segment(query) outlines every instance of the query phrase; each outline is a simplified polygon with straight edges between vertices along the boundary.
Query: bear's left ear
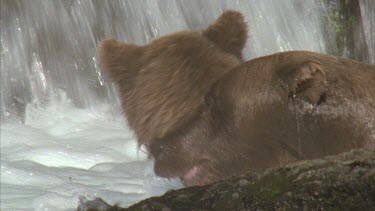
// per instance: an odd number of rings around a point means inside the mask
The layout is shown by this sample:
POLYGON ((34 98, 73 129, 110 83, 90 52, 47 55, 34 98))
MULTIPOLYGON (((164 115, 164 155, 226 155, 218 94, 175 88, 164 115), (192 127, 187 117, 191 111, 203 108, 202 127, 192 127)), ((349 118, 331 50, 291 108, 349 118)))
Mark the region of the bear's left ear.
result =
POLYGON ((288 77, 289 97, 295 98, 299 98, 315 106, 319 104, 325 100, 325 96, 326 92, 327 84, 325 72, 320 64, 313 62, 306 62, 301 64, 291 72, 293 73, 288 77))
POLYGON ((104 69, 114 82, 118 83, 122 80, 132 78, 136 74, 137 68, 136 69, 137 63, 137 58, 141 57, 142 53, 142 47, 132 44, 122 42, 112 39, 105 39, 107 40, 101 41, 97 49, 97 55, 99 59, 99 63, 102 69, 104 69))
POLYGON ((205 36, 216 44, 223 49, 241 59, 242 59, 242 51, 246 43, 247 37, 247 26, 241 13, 234 11, 228 11, 224 12, 216 21, 205 30, 203 31, 203 35, 205 36))

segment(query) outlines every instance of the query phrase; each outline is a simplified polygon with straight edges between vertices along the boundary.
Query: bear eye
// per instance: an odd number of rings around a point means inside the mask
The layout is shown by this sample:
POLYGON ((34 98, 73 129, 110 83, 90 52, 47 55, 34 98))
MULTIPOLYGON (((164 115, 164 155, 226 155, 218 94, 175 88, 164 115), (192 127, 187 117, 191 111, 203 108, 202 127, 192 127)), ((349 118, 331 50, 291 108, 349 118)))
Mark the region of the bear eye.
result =
POLYGON ((157 143, 153 143, 155 144, 151 144, 149 147, 149 150, 153 157, 156 158, 158 157, 163 150, 165 146, 163 144, 157 143))

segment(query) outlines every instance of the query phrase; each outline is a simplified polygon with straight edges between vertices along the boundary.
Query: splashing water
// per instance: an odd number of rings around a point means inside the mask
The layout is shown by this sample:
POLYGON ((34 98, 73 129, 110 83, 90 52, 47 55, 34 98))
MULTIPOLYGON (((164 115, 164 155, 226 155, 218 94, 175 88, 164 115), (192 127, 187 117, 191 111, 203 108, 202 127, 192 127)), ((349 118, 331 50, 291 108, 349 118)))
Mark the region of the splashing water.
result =
MULTIPOLYGON (((1 8, 0 36, 1 84, 1 206, 0 210, 67 210, 76 208, 79 196, 102 197, 110 203, 119 203, 124 207, 147 197, 161 194, 169 189, 183 187, 177 178, 171 181, 154 176, 152 162, 147 160, 145 154, 137 148, 136 141, 120 114, 119 101, 115 88, 100 71, 96 63, 95 50, 97 43, 106 37, 110 37, 139 44, 143 44, 158 36, 185 29, 201 30, 216 19, 225 9, 234 9, 243 12, 249 25, 250 38, 245 49, 245 58, 251 58, 275 52, 296 49, 303 49, 327 53, 328 45, 332 43, 336 34, 326 29, 331 5, 334 0, 287 0, 283 1, 275 0, 248 1, 236 0, 205 1, 195 0, 130 0, 126 1, 116 0, 111 1, 67 0, 61 1, 39 0, 0 0, 1 8)), ((375 6, 373 0, 362 0, 360 4, 361 16, 370 62, 374 63, 375 6)))

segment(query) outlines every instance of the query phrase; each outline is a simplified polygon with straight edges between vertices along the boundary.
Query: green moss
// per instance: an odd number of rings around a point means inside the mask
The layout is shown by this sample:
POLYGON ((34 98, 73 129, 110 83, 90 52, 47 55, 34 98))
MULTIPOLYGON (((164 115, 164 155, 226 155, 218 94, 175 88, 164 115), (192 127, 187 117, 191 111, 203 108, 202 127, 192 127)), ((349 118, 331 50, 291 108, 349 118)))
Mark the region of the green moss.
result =
POLYGON ((260 204, 269 204, 290 190, 291 183, 290 178, 287 177, 283 174, 275 174, 273 175, 269 175, 264 177, 259 181, 256 183, 248 185, 245 191, 244 190, 246 196, 252 195, 252 200, 253 200, 260 204))
POLYGON ((339 56, 344 55, 349 45, 349 36, 351 36, 353 26, 356 21, 356 17, 355 16, 351 16, 347 17, 343 15, 341 9, 335 9, 330 12, 329 17, 329 27, 336 36, 336 43, 337 49, 331 49, 334 51, 330 53, 332 53, 339 56))
MULTIPOLYGON (((328 29, 330 34, 334 34, 336 43, 335 47, 331 47, 328 53, 339 56, 355 57, 353 50, 353 42, 355 42, 354 28, 360 23, 359 16, 359 6, 357 2, 352 0, 353 1, 341 0, 333 0, 337 3, 338 7, 330 10, 327 17, 328 21, 328 29)), ((327 1, 333 1, 329 0, 327 1)))

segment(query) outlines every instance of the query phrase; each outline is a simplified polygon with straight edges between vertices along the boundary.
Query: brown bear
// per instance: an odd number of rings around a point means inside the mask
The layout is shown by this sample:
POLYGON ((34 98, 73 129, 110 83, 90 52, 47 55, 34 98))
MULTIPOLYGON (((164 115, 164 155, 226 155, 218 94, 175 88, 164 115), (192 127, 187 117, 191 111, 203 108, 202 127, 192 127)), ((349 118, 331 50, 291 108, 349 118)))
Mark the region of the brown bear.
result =
POLYGON ((214 24, 202 31, 184 31, 161 37, 143 46, 116 41, 111 39, 102 41, 98 49, 98 55, 101 66, 118 86, 123 110, 130 127, 134 130, 140 145, 145 145, 150 156, 155 162, 155 174, 164 177, 180 177, 185 185, 202 185, 245 172, 279 166, 303 159, 311 159, 339 153, 356 148, 375 149, 375 66, 351 60, 308 51, 292 51, 273 54, 245 62, 242 58, 242 50, 247 40, 247 27, 241 14, 234 11, 225 11, 214 24))

